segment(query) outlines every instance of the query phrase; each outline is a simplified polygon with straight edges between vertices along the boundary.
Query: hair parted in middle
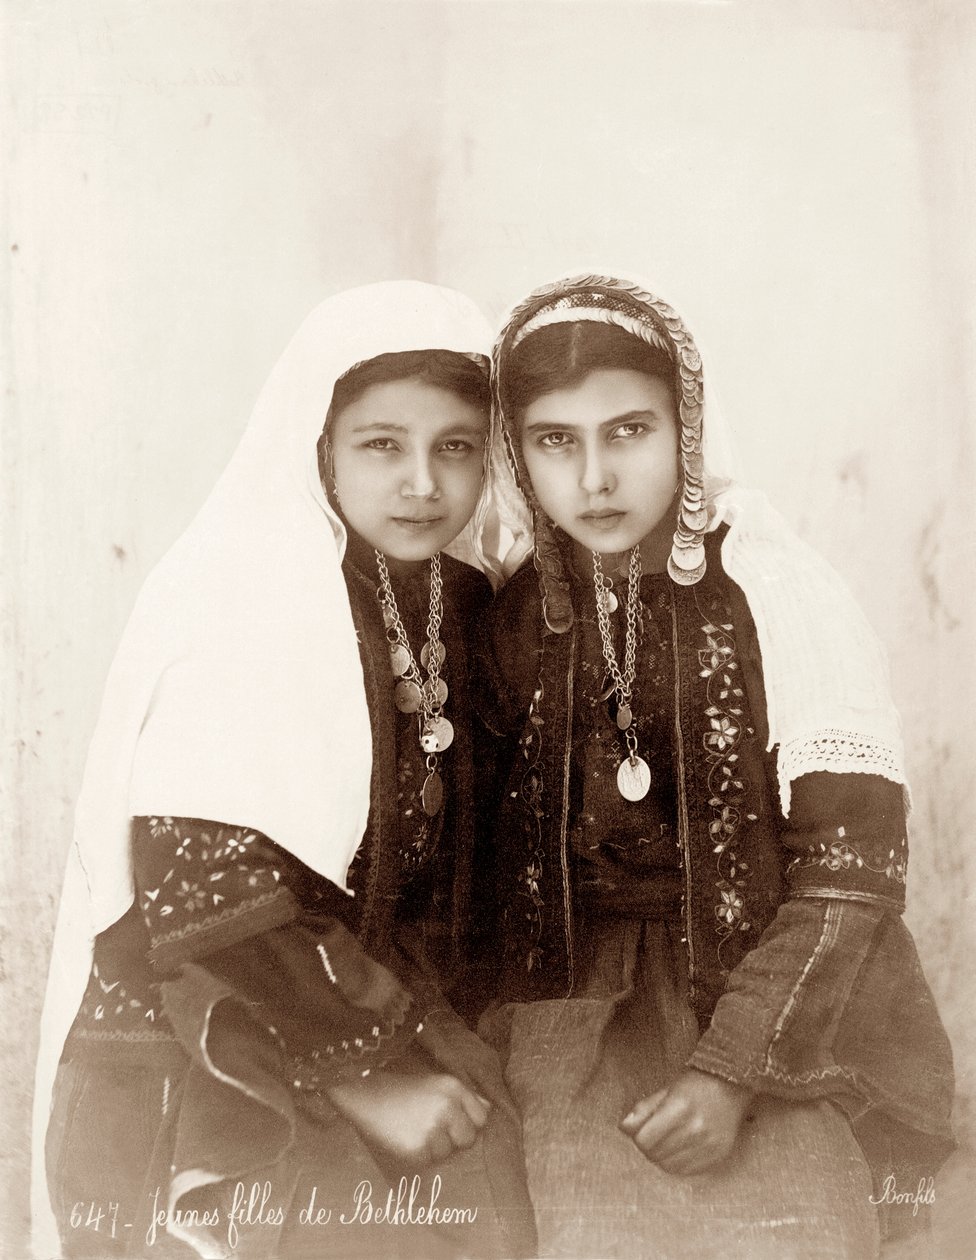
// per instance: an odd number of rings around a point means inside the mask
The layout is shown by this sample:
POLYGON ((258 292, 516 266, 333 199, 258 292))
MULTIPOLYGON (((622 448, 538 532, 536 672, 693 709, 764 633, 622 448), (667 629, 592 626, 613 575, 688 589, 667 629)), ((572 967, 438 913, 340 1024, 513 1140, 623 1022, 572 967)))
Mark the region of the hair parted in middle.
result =
POLYGON ((679 451, 683 480, 667 574, 679 585, 695 585, 705 573, 704 535, 709 518, 705 504, 702 435, 704 388, 700 355, 688 330, 673 308, 635 284, 612 277, 585 274, 539 288, 511 311, 493 350, 493 383, 497 411, 513 471, 534 516, 535 562, 540 575, 546 624, 552 632, 563 633, 574 623, 567 569, 558 531, 534 495, 522 455, 519 433, 520 414, 528 404, 547 392, 577 384, 590 372, 602 368, 630 367, 669 383, 680 422, 679 451))

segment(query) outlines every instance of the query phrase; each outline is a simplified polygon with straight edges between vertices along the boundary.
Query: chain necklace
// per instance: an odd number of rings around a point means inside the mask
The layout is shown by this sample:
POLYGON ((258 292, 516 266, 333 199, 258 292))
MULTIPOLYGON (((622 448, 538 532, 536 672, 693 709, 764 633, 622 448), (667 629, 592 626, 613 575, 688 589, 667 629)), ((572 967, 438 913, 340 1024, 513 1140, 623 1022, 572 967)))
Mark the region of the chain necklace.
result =
POLYGON ((638 743, 633 719, 632 698, 636 671, 637 620, 640 601, 639 588, 642 570, 639 547, 635 546, 630 555, 625 613, 625 633, 623 668, 619 664, 614 646, 609 615, 618 607, 618 602, 603 571, 600 553, 593 552, 593 573, 597 618, 604 658, 611 680, 603 698, 616 697, 616 726, 625 736, 627 754, 618 765, 617 784, 620 793, 626 800, 637 801, 647 795, 651 781, 651 773, 646 761, 638 753, 638 743))
POLYGON ((395 681, 394 702, 399 712, 418 714, 418 736, 421 749, 426 757, 427 774, 421 793, 421 802, 426 814, 432 818, 440 810, 443 798, 443 783, 439 770, 439 755, 449 748, 454 738, 454 727, 442 712, 448 696, 448 686, 439 673, 446 657, 446 649, 439 636, 443 617, 442 586, 440 555, 436 552, 430 563, 430 600, 427 627, 427 639, 421 651, 419 666, 412 652, 391 584, 385 557, 379 550, 375 550, 380 583, 377 592, 389 644, 391 668, 395 681), (423 678, 421 668, 426 669, 427 677, 423 678))

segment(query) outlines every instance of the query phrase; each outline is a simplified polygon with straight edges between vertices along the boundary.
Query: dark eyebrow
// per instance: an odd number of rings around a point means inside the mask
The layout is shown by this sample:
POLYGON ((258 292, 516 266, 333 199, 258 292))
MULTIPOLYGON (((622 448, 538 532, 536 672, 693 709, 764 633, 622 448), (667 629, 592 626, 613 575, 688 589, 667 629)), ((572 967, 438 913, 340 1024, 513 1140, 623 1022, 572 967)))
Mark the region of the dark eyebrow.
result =
MULTIPOLYGON (((652 409, 635 409, 610 418, 602 422, 599 427, 604 430, 637 421, 659 421, 661 418, 658 412, 652 409)), ((572 431, 580 426, 555 420, 534 422, 526 425, 524 432, 530 434, 556 429, 561 430, 572 431)))
MULTIPOLYGON (((392 422, 385 422, 375 421, 362 423, 351 430, 352 434, 386 433, 409 434, 411 430, 410 426, 392 422)), ((456 434, 481 436, 487 432, 487 419, 484 424, 462 421, 456 424, 445 426, 439 436, 452 435, 456 434)))
POLYGON ((408 426, 394 423, 382 422, 368 422, 353 428, 352 432, 358 434, 373 432, 390 432, 405 433, 409 432, 408 426))

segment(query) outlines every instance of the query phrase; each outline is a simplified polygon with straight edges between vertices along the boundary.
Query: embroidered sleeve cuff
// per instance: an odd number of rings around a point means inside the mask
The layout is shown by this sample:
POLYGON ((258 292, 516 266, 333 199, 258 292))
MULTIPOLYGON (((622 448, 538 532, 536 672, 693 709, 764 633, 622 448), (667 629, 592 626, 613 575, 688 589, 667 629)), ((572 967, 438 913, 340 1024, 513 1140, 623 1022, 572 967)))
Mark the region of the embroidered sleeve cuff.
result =
POLYGON ((135 817, 132 821, 132 844, 138 902, 150 939, 150 959, 164 971, 278 926, 295 918, 298 907, 279 870, 281 851, 259 831, 195 818, 135 817))
POLYGON ((414 1003, 404 994, 405 1001, 403 1009, 374 1025, 361 1036, 336 1037, 308 1053, 290 1055, 286 1065, 292 1088, 303 1097, 316 1096, 321 1098, 329 1087, 356 1078, 388 1065, 407 1050, 423 1027, 414 1003))
POLYGON ((157 931, 151 936, 150 961, 163 972, 172 972, 181 964, 233 946, 253 936, 287 924, 297 916, 297 905, 291 893, 283 887, 277 886, 259 891, 253 898, 244 898, 218 913, 184 921, 169 932, 157 931))
POLYGON ((790 820, 781 835, 789 856, 786 874, 790 894, 795 897, 838 896, 853 899, 873 900, 904 908, 908 852, 902 796, 898 785, 877 776, 820 772, 803 775, 795 782, 790 820))
POLYGON ((852 899, 877 900, 904 909, 907 862, 907 844, 903 836, 893 840, 886 848, 875 843, 869 847, 853 842, 842 825, 834 832, 811 837, 801 849, 799 845, 790 846, 797 852, 787 866, 787 881, 790 893, 794 897, 823 897, 838 896, 852 899))

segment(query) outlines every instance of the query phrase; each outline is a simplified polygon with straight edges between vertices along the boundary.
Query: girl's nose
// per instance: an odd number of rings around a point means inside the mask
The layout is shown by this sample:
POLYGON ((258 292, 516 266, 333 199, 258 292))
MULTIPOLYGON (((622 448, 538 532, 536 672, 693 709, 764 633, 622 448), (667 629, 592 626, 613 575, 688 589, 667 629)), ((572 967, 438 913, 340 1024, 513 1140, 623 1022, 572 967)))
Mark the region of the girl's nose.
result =
POLYGON ((610 491, 614 485, 614 477, 603 452, 595 446, 584 450, 580 481, 581 490, 590 495, 594 495, 610 491))
POLYGON ((404 496, 410 498, 432 498, 438 496, 439 490, 432 461, 427 453, 419 454, 412 462, 405 482, 402 489, 404 496))

